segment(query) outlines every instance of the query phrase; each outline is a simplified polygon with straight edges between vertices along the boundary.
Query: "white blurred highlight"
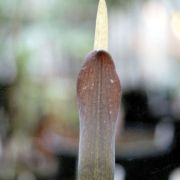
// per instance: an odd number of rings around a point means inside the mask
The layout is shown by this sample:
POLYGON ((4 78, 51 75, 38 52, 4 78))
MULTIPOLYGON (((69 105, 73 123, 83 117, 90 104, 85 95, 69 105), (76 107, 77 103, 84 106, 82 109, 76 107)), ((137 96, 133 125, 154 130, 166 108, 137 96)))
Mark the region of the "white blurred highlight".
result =
POLYGON ((176 38, 178 38, 180 41, 180 12, 174 12, 172 15, 171 21, 171 25, 172 31, 176 38))
POLYGON ((125 180, 125 173, 126 175, 124 167, 120 165, 117 165, 116 163, 115 169, 115 173, 114 180, 125 180))
POLYGON ((152 88, 154 85, 158 85, 160 84, 164 86, 168 82, 167 80, 169 77, 169 68, 170 68, 167 53, 168 55, 168 15, 166 10, 163 4, 158 2, 153 1, 146 3, 142 11, 141 18, 140 26, 139 27, 139 39, 140 37, 139 51, 140 63, 143 71, 143 75, 147 81, 147 85, 151 84, 152 88))
POLYGON ((155 129, 155 135, 154 142, 157 148, 162 149, 160 150, 164 150, 170 147, 172 144, 174 137, 174 125, 172 123, 168 122, 162 122, 158 123, 158 124, 155 129))
POLYGON ((169 177, 169 180, 180 180, 180 168, 175 169, 173 172, 172 171, 169 177))

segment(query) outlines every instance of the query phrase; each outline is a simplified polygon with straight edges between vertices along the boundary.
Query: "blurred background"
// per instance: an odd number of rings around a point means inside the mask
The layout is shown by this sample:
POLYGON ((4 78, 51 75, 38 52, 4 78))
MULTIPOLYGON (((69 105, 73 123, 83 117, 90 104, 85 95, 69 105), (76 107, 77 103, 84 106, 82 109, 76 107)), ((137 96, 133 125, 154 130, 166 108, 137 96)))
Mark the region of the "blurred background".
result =
MULTIPOLYGON (((93 49, 95 22, 98 0, 74 0, 70 1, 60 0, 0 0, 0 180, 75 180, 78 148, 79 125, 78 112, 76 101, 76 79, 87 53, 93 49)), ((117 72, 121 80, 122 92, 121 120, 117 126, 116 151, 116 163, 115 180, 156 180, 178 180, 180 176, 180 159, 178 155, 180 151, 180 21, 180 0, 107 0, 109 15, 109 34, 110 38, 109 47, 116 65, 117 72)))

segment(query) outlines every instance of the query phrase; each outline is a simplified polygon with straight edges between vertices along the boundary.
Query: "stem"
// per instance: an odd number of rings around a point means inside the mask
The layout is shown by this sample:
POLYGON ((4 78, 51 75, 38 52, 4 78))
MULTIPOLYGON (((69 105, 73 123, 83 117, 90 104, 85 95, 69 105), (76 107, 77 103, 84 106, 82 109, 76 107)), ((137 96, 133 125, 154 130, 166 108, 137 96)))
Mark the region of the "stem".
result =
POLYGON ((78 174, 78 180, 113 180, 114 176, 115 156, 115 128, 119 112, 120 104, 120 84, 119 79, 116 73, 114 64, 111 57, 107 52, 103 51, 94 51, 88 56, 85 64, 80 72, 78 79, 77 86, 77 91, 79 107, 80 123, 80 136, 79 151, 78 174))

